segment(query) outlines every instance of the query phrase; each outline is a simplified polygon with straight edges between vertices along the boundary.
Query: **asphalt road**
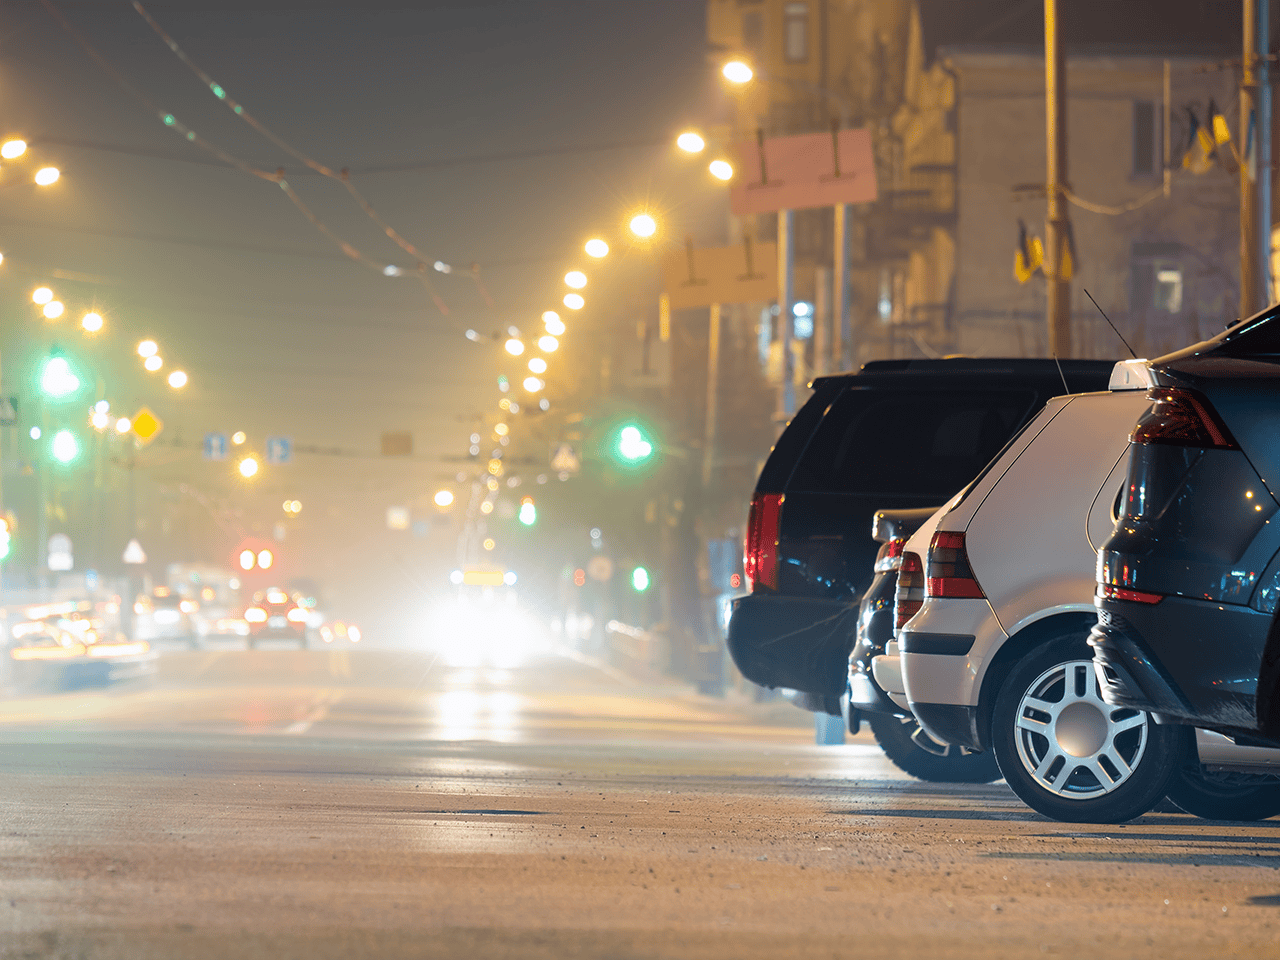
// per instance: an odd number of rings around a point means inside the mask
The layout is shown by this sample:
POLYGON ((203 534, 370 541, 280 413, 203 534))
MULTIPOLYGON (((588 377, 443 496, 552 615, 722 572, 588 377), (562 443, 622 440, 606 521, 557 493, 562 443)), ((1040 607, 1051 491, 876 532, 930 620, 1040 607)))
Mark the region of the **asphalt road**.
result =
POLYGON ((0 958, 477 958, 1010 957, 1280 957, 1280 820, 1238 825, 1156 813, 1124 826, 1059 825, 1026 810, 1003 784, 972 788, 929 785, 900 776, 864 734, 842 747, 815 747, 808 718, 785 703, 757 704, 748 696, 707 699, 669 682, 634 680, 558 654, 515 668, 446 668, 416 653, 343 650, 167 653, 153 685, 0 700, 0 958))

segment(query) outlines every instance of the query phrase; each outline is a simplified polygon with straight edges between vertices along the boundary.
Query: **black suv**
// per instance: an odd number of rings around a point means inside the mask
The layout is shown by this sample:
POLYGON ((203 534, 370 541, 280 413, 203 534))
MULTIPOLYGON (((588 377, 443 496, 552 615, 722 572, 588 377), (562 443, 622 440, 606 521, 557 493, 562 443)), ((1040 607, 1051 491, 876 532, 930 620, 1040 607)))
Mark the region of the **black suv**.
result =
MULTIPOLYGON (((763 468, 752 499, 746 535, 745 566, 750 594, 734 601, 726 643, 742 675, 759 685, 803 691, 797 705, 839 716, 861 596, 872 580, 878 545, 870 533, 877 509, 937 506, 970 482, 1052 395, 1107 389, 1114 361, 955 358, 935 360, 890 360, 867 363, 858 373, 819 378, 812 383, 813 395, 784 430, 763 468)), ((857 731, 858 713, 849 713, 849 728, 857 731)))

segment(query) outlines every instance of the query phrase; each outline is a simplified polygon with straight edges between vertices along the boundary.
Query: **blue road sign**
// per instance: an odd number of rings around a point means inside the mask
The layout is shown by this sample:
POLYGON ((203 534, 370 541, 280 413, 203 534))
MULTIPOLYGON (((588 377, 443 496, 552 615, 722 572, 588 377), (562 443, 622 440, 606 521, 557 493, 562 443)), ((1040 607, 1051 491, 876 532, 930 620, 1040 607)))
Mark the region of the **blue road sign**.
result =
POLYGON ((221 461, 226 459, 227 453, 227 438, 225 434, 215 433, 206 433, 204 439, 204 458, 213 461, 221 461))
POLYGON ((288 463, 291 459, 292 449, 291 439, 284 437, 269 437, 266 439, 265 458, 267 463, 276 465, 288 463))

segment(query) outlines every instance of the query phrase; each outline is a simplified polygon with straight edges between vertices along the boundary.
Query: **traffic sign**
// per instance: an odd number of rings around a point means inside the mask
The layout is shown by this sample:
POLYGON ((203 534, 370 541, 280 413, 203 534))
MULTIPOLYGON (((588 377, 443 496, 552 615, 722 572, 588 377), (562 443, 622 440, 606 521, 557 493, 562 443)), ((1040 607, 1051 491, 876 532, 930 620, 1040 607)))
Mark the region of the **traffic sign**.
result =
POLYGON ((554 445, 550 462, 552 468, 558 472, 567 473, 577 473, 580 468, 580 458, 572 445, 564 443, 554 445))
POLYGON ((17 420, 18 398, 15 396, 0 397, 0 425, 11 426, 16 424, 17 420))
POLYGON ((204 458, 213 461, 222 461, 226 459, 228 446, 226 434, 218 433, 206 433, 204 439, 204 458))
POLYGON ((269 437, 266 439, 265 458, 267 463, 276 465, 285 464, 291 461, 292 447, 291 439, 286 437, 269 437))
POLYGON ((144 446, 160 433, 163 427, 162 421, 151 411, 144 406, 131 419, 131 430, 140 445, 144 446))
POLYGON ((137 539, 134 538, 130 540, 122 554, 122 560, 125 564, 134 565, 138 565, 145 564, 147 559, 145 552, 137 539))

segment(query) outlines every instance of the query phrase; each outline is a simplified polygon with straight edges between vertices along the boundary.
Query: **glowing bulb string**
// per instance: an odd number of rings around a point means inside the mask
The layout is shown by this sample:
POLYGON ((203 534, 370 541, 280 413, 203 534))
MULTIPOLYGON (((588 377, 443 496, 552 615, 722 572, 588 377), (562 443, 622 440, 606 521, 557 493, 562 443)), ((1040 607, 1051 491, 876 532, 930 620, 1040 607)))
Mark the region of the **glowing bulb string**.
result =
POLYGON ((357 248, 343 240, 310 210, 284 178, 283 167, 274 172, 261 170, 227 152, 199 135, 157 104, 141 90, 125 78, 89 41, 79 29, 69 22, 52 0, 40 0, 43 6, 91 59, 127 93, 155 114, 165 126, 181 134, 185 139, 241 172, 277 184, 303 216, 324 236, 338 247, 349 258, 387 277, 398 277, 410 272, 421 281, 442 314, 448 316, 448 311, 422 270, 405 271, 395 265, 380 263, 365 255, 357 248))
MULTIPOLYGON (((177 58, 188 67, 205 85, 214 96, 221 101, 238 117, 279 148, 320 175, 342 184, 370 219, 394 242, 420 264, 419 274, 442 312, 448 313, 427 280, 420 266, 433 261, 440 272, 452 272, 443 262, 427 256, 383 219, 351 180, 349 170, 345 168, 338 172, 299 150, 261 122, 188 56, 175 39, 164 30, 138 0, 133 0, 132 6, 177 58)), ((489 306, 493 306, 493 300, 479 280, 479 264, 472 264, 470 272, 479 292, 489 306)))

